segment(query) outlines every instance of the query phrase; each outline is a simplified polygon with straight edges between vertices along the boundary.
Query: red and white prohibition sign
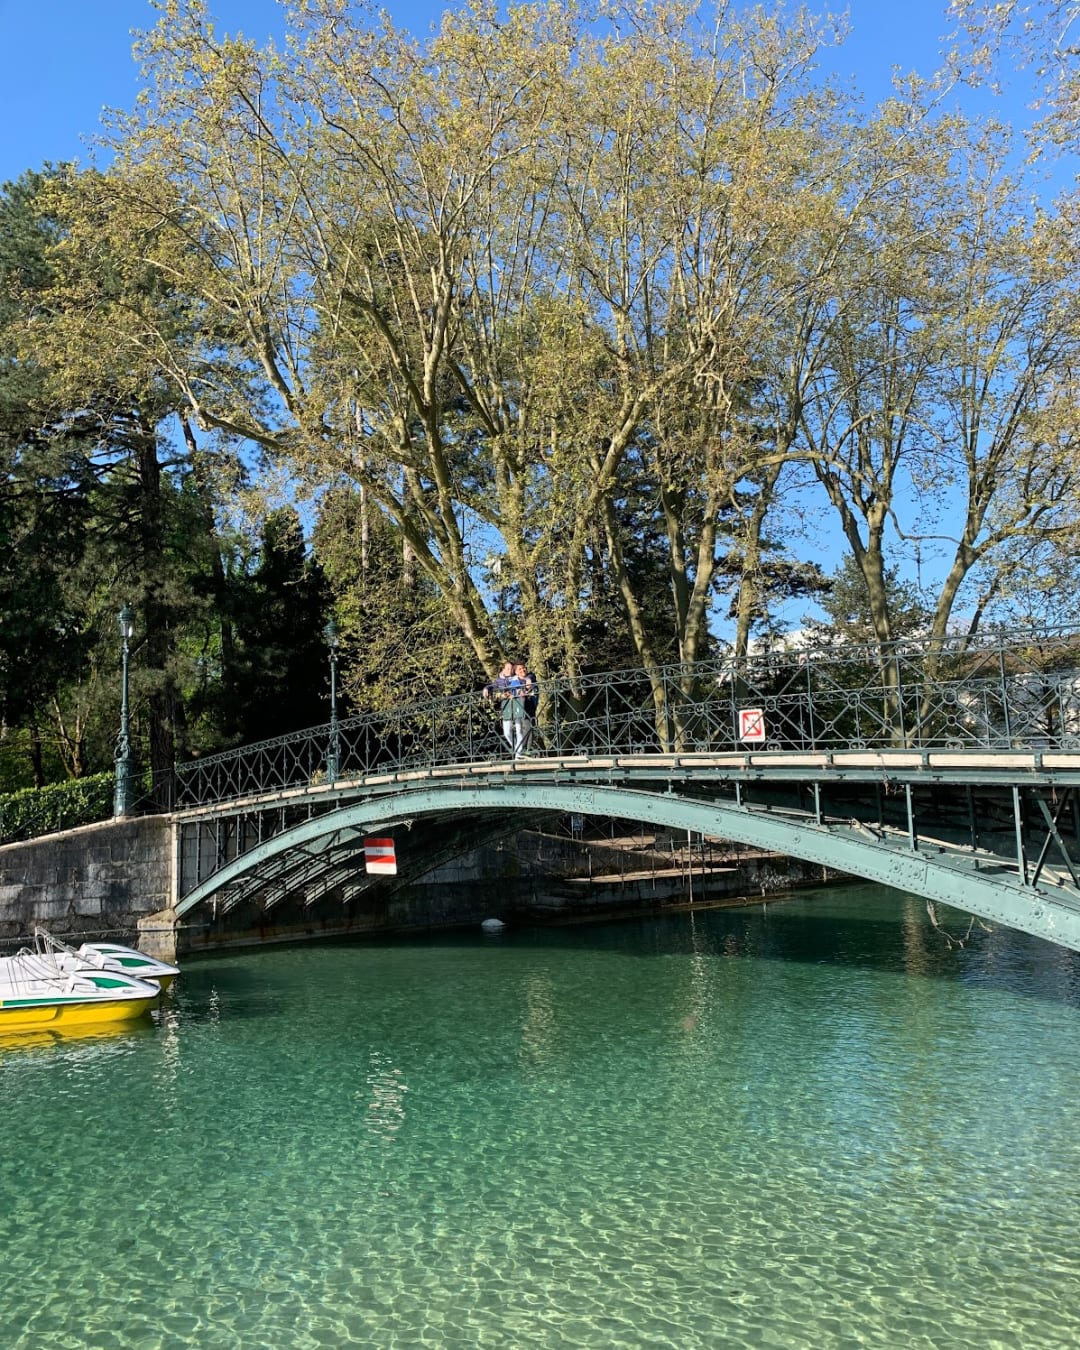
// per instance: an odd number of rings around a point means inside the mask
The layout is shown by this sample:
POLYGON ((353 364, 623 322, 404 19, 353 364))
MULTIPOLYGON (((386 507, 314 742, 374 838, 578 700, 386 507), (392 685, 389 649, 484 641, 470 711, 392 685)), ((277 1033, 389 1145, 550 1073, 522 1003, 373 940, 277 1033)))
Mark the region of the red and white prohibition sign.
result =
POLYGON ((367 873, 396 874, 397 870, 394 840, 390 838, 369 838, 364 840, 365 865, 367 873))
POLYGON ((739 739, 746 742, 763 743, 766 739, 765 723, 763 710, 759 708, 738 710, 738 729, 739 739))

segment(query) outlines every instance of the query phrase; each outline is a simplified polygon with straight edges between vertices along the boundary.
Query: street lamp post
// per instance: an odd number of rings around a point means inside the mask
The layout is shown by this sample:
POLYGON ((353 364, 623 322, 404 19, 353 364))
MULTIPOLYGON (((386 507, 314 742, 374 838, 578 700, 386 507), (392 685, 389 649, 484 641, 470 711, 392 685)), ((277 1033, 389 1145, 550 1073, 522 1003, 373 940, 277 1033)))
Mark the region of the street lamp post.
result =
POLYGON ((340 755, 339 732, 337 714, 336 672, 339 631, 336 621, 332 618, 325 624, 324 635, 328 648, 330 668, 330 725, 328 746, 326 758, 326 776, 328 784, 333 786, 339 773, 340 755))
POLYGON ((122 697, 119 734, 117 740, 115 753, 114 816, 122 818, 131 812, 131 754, 129 712, 129 644, 134 631, 134 613, 126 603, 119 613, 119 627, 122 645, 122 697))

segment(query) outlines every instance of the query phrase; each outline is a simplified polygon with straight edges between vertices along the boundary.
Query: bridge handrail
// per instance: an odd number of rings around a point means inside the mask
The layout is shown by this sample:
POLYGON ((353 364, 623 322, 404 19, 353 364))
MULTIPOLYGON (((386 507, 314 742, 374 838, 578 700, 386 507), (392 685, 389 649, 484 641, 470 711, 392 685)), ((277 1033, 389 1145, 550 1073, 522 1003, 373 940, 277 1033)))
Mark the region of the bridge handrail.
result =
MULTIPOLYGON (((988 635, 982 638, 912 639, 888 645, 835 645, 753 653, 738 667, 730 650, 706 661, 543 680, 537 729, 530 751, 546 755, 647 754, 661 751, 804 750, 1080 748, 1080 634, 1070 631, 1040 635, 988 635), (748 709, 762 712, 765 742, 746 739, 738 714, 748 709)), ((326 783, 328 770, 337 782, 425 766, 453 765, 510 754, 502 738, 498 710, 477 692, 423 699, 383 711, 370 711, 177 765, 175 802, 179 808, 207 805, 276 790, 302 790, 326 783)))

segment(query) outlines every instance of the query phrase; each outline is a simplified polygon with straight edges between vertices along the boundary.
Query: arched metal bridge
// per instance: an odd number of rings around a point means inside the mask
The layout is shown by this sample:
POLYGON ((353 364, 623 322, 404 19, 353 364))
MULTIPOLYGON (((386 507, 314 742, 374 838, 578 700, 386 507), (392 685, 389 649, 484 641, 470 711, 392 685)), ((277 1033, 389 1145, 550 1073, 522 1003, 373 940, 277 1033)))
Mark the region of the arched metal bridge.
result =
POLYGON ((177 781, 177 916, 208 902, 226 910, 244 902, 268 911, 288 896, 310 903, 334 893, 347 905, 372 888, 415 879, 449 858, 523 826, 564 813, 613 816, 730 840, 800 858, 918 894, 1080 951, 1080 635, 1044 638, 899 644, 884 651, 849 647, 754 657, 739 666, 725 660, 546 682, 528 758, 510 759, 496 708, 478 696, 436 699, 363 715, 180 766, 177 781), (393 833, 401 873, 396 880, 366 874, 362 840, 373 833, 393 833))

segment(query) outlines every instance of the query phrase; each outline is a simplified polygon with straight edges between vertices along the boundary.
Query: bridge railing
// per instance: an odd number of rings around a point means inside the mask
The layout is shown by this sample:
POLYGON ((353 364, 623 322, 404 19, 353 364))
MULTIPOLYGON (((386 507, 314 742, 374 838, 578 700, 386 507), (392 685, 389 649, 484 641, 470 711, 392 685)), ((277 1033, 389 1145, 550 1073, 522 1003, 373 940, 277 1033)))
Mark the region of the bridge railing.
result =
MULTIPOLYGON (((1028 637, 913 641, 882 647, 850 645, 754 653, 740 666, 729 652, 704 662, 543 681, 537 725, 529 753, 555 757, 739 750, 938 749, 1080 748, 1080 635, 1069 633, 1034 639, 1028 637), (759 712, 765 741, 746 739, 748 712, 759 712)), ((336 765, 335 781, 509 756, 498 708, 477 693, 423 700, 382 712, 371 712, 182 764, 177 769, 177 806, 181 808, 288 790, 302 791, 325 783, 336 765)))

